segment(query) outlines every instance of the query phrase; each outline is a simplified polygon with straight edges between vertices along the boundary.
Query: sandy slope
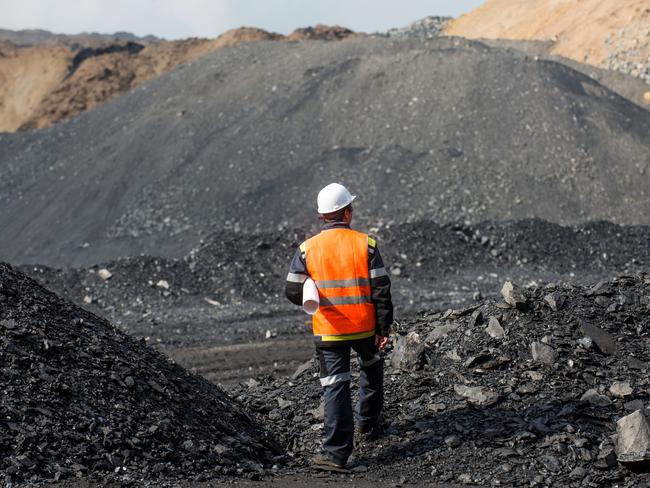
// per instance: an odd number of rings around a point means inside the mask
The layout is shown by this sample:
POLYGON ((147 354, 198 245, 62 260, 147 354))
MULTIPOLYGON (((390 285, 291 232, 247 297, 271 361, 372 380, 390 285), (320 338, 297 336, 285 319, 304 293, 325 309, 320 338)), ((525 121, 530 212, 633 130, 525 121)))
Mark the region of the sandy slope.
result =
POLYGON ((83 62, 72 75, 47 86, 48 90, 35 107, 31 109, 21 123, 9 130, 20 130, 47 127, 59 121, 68 119, 105 102, 136 87, 153 77, 167 72, 182 63, 190 61, 213 50, 245 41, 277 39, 278 36, 259 29, 243 28, 227 32, 215 39, 193 39, 149 44, 136 54, 121 52, 92 57, 83 62))
POLYGON ((551 40, 555 42, 553 53, 601 67, 616 68, 612 65, 625 60, 632 64, 647 63, 650 56, 650 1, 646 0, 487 0, 484 5, 448 24, 445 34, 473 38, 499 38, 529 40, 551 40))
POLYGON ((26 115, 32 113, 46 96, 50 92, 57 86, 68 71, 68 67, 73 57, 72 53, 64 47, 55 47, 47 46, 23 48, 19 49, 7 42, 0 44, 0 131, 13 131, 24 122, 26 115))
MULTIPOLYGON (((52 41, 27 47, 19 47, 8 41, 0 41, 0 132, 42 128, 73 117, 132 89, 153 77, 167 72, 180 64, 190 61, 211 51, 246 41, 278 40, 297 41, 310 39, 327 40, 337 40, 353 35, 351 31, 339 27, 317 26, 313 28, 299 29, 287 37, 257 29, 245 27, 229 31, 214 39, 191 39, 150 43, 136 42, 138 52, 126 49, 120 52, 95 54, 75 65, 74 58, 81 50, 73 51, 69 43, 52 41)), ((109 46, 93 40, 89 45, 94 48, 109 46)), ((125 40, 110 44, 114 46, 125 46, 125 40)))

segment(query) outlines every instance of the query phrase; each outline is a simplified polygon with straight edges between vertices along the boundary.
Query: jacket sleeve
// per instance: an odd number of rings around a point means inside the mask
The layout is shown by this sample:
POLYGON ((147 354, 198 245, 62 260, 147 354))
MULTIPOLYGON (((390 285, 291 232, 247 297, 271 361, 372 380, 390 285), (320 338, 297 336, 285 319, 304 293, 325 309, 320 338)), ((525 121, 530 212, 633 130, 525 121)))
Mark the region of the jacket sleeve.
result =
POLYGON ((372 301, 375 306, 376 320, 376 334, 383 336, 388 336, 393 322, 393 305, 391 295, 391 282, 387 271, 386 270, 375 239, 369 237, 369 269, 372 301))
POLYGON ((293 303, 297 305, 302 305, 302 301, 303 287, 304 283, 309 277, 306 266, 305 253, 305 246, 303 242, 296 252, 290 264, 289 272, 286 279, 285 292, 286 297, 293 303))

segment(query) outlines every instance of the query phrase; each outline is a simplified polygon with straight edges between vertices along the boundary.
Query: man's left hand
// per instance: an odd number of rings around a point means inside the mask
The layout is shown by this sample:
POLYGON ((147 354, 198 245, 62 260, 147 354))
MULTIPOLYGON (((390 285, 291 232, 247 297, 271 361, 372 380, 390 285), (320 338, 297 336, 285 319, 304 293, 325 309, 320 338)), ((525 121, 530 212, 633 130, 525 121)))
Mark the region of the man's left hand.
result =
POLYGON ((388 336, 375 335, 375 344, 378 348, 380 351, 384 351, 386 346, 389 344, 390 340, 388 336))

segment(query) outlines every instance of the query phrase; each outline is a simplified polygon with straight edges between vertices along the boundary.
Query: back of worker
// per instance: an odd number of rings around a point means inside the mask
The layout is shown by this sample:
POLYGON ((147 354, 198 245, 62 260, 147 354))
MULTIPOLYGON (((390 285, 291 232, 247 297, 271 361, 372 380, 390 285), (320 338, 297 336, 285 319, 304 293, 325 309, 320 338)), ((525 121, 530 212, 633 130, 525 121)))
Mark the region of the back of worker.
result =
POLYGON ((320 191, 318 198, 319 212, 324 223, 320 233, 301 244, 292 261, 287 279, 286 295, 294 304, 302 304, 302 286, 308 278, 313 279, 318 289, 320 304, 319 310, 313 315, 312 325, 320 367, 320 381, 324 391, 325 408, 323 452, 312 460, 316 468, 344 469, 354 446, 354 419, 360 433, 375 435, 380 431, 380 416, 383 404, 383 358, 380 351, 386 346, 393 317, 393 308, 390 293, 390 280, 386 271, 375 240, 367 235, 350 229, 353 197, 343 185, 331 184, 320 191), (351 348, 357 353, 360 369, 359 403, 353 414, 350 391, 350 360, 351 348))
POLYGON ((320 308, 313 317, 313 330, 314 336, 325 342, 359 339, 375 336, 375 309, 371 299, 369 264, 368 235, 343 227, 333 227, 306 241, 305 252, 306 266, 319 291, 320 301, 320 308))

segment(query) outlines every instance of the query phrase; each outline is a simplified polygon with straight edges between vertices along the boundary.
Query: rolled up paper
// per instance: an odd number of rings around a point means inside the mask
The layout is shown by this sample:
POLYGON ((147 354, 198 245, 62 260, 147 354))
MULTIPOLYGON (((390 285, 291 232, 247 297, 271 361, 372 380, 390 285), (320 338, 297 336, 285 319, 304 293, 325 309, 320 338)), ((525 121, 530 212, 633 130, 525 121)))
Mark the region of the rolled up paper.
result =
POLYGON ((318 311, 319 307, 319 294, 316 285, 313 280, 310 278, 304 282, 303 289, 303 308, 306 313, 310 315, 314 314, 318 311))

